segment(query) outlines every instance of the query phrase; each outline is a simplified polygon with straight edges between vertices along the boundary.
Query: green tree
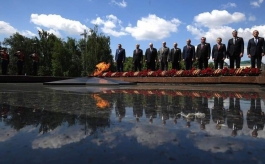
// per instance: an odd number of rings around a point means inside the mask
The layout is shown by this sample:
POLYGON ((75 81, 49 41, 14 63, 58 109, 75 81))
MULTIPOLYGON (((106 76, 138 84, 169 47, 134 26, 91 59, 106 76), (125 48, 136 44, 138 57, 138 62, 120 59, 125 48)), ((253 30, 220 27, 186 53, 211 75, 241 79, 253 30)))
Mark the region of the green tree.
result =
POLYGON ((110 42, 110 37, 108 36, 103 35, 102 33, 98 33, 98 26, 95 26, 94 29, 90 29, 90 34, 88 37, 87 42, 86 42, 83 40, 80 41, 81 49, 82 47, 83 59, 82 57, 83 63, 83 69, 84 67, 83 75, 90 75, 96 69, 96 65, 101 62, 111 63, 109 64, 113 65, 113 56, 111 55, 110 42), (86 43, 85 46, 81 46, 84 45, 84 42, 86 43))
POLYGON ((34 50, 34 44, 35 38, 28 38, 18 33, 15 33, 8 38, 4 38, 3 45, 7 47, 8 47, 10 58, 9 70, 9 74, 16 74, 17 72, 17 64, 16 66, 17 59, 14 55, 18 50, 22 51, 25 56, 24 63, 24 72, 30 74, 32 69, 32 62, 30 58, 30 54, 32 54, 34 50))
POLYGON ((133 59, 132 57, 126 57, 126 59, 124 63, 124 72, 133 71, 134 70, 133 59))
POLYGON ((38 31, 39 36, 39 40, 37 40, 38 47, 40 52, 39 57, 40 55, 40 61, 39 74, 42 75, 48 75, 48 76, 52 75, 53 72, 52 67, 52 59, 53 49, 55 42, 59 40, 54 34, 51 34, 46 31, 42 30, 43 31, 38 31))

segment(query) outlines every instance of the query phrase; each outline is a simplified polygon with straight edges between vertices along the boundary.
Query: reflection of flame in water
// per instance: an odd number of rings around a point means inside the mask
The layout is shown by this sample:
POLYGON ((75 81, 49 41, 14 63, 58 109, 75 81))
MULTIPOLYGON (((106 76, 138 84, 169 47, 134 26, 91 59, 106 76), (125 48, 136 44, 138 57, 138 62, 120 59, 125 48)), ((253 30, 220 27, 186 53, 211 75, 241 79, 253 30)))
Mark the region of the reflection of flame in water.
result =
POLYGON ((108 101, 105 100, 100 97, 96 94, 93 95, 93 96, 96 101, 97 101, 96 106, 100 108, 105 108, 110 106, 108 101))
POLYGON ((94 71, 93 76, 97 76, 98 75, 104 71, 107 71, 109 69, 110 65, 109 63, 107 64, 104 62, 102 62, 96 65, 96 67, 97 69, 94 71))

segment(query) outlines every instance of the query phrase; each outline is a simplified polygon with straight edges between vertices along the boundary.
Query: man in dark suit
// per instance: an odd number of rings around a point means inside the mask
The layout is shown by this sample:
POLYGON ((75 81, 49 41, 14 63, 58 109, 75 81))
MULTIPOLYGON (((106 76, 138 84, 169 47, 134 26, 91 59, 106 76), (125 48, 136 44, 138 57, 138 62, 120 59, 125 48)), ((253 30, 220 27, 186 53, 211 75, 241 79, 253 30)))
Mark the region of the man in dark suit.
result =
POLYGON ((174 48, 172 48, 170 53, 169 60, 171 63, 172 61, 172 69, 174 69, 179 70, 180 68, 179 63, 181 60, 181 49, 177 48, 178 44, 176 43, 174 43, 174 48))
POLYGON ((189 39, 187 40, 187 44, 188 45, 184 46, 183 51, 183 60, 185 63, 186 70, 190 70, 192 69, 192 65, 195 58, 195 48, 192 44, 191 46, 191 40, 189 39))
POLYGON ((125 61, 126 56, 125 49, 123 49, 121 44, 118 44, 118 49, 116 50, 115 61, 117 65, 117 71, 119 72, 123 72, 123 64, 125 61))
POLYGON ((159 56, 159 60, 161 67, 161 69, 162 71, 166 70, 167 72, 168 68, 168 62, 169 58, 170 50, 166 45, 166 42, 164 42, 163 41, 162 46, 159 50, 158 52, 159 56))
POLYGON ((133 57, 134 71, 141 71, 142 65, 143 56, 143 52, 142 49, 138 48, 141 46, 138 44, 136 44, 136 48, 133 52, 133 57))
POLYGON ((157 49, 155 48, 153 48, 153 43, 150 43, 149 46, 151 48, 146 49, 145 56, 145 61, 147 64, 147 70, 149 70, 149 69, 153 71, 155 71, 155 68, 157 60, 157 49))
POLYGON ((262 58, 265 54, 265 45, 264 38, 260 37, 258 37, 259 33, 256 29, 255 31, 254 29, 253 34, 254 37, 248 41, 247 52, 249 58, 251 58, 251 68, 255 68, 256 62, 257 59, 257 68, 261 68, 261 62, 262 58))
POLYGON ((218 69, 218 65, 219 65, 219 69, 223 69, 224 59, 225 61, 226 55, 226 45, 224 44, 222 44, 222 38, 218 37, 217 40, 217 44, 213 46, 212 53, 212 60, 214 61, 215 69, 218 69))
POLYGON ((242 56, 243 58, 244 48, 244 41, 242 37, 238 37, 237 34, 238 34, 236 30, 235 29, 232 33, 233 37, 234 38, 232 38, 228 41, 227 48, 227 58, 230 59, 230 68, 234 68, 234 63, 236 60, 236 68, 240 68, 240 63, 242 56))
POLYGON ((199 65, 199 69, 205 68, 204 69, 208 68, 208 60, 210 59, 211 49, 210 43, 206 43, 206 38, 204 37, 201 38, 201 43, 197 46, 196 51, 196 60, 198 60, 199 65), (204 64, 204 68, 203 66, 204 64))

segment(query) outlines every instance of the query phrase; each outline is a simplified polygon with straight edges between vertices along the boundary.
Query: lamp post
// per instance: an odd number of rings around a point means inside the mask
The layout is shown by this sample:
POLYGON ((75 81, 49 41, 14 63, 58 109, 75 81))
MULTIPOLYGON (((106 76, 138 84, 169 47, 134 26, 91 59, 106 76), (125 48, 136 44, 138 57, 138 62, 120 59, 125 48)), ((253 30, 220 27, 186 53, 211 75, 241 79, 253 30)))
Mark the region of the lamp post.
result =
POLYGON ((87 32, 85 28, 84 33, 83 33, 79 35, 84 36, 85 42, 85 52, 83 57, 84 63, 83 70, 84 68, 84 72, 86 75, 87 72, 86 67, 86 63, 87 49, 87 32))

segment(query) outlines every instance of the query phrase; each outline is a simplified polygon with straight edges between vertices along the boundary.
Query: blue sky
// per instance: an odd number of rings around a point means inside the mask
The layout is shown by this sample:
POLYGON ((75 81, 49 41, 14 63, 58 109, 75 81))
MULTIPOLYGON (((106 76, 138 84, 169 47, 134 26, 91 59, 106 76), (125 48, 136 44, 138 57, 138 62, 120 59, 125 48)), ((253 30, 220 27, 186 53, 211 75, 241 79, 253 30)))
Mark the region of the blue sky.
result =
MULTIPOLYGON (((131 56, 136 44, 139 43, 141 48, 145 50, 151 41, 155 48, 160 48, 163 41, 166 41, 168 47, 172 48, 174 42, 178 42, 178 47, 182 49, 185 44, 187 39, 190 38, 193 45, 198 45, 202 36, 206 37, 208 42, 214 45, 217 37, 222 37, 225 44, 232 36, 231 34, 234 29, 238 30, 240 36, 244 38, 245 44, 245 48, 248 41, 252 36, 252 31, 258 29, 261 37, 265 37, 265 27, 264 0, 243 0, 239 1, 225 0, 220 1, 208 0, 201 1, 189 0, 105 0, 78 0, 74 1, 56 0, 8 0, 0 5, 0 41, 16 32, 29 37, 37 35, 38 29, 43 29, 62 38, 70 37, 80 39, 80 34, 86 29, 93 28, 95 23, 99 25, 99 31, 111 37, 111 48, 113 53, 120 42, 126 50, 126 55, 131 56)), ((243 60, 248 60, 245 49, 243 60)))

